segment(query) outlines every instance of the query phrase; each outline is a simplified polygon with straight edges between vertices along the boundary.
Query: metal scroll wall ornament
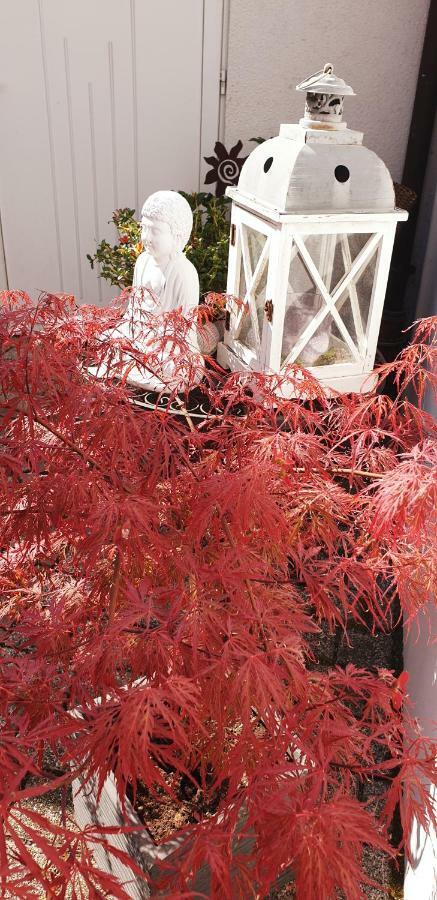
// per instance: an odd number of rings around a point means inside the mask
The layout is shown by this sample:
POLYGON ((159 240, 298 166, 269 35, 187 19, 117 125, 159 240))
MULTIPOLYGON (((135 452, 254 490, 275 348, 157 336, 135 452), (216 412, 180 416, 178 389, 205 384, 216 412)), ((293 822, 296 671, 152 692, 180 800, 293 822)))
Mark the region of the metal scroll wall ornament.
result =
POLYGON ((205 162, 212 168, 207 172, 205 179, 205 184, 216 184, 215 190, 215 194, 218 198, 224 196, 227 186, 237 185, 242 166, 247 159, 239 156, 243 146, 244 145, 240 139, 228 152, 223 143, 217 141, 214 148, 215 156, 204 157, 205 162))

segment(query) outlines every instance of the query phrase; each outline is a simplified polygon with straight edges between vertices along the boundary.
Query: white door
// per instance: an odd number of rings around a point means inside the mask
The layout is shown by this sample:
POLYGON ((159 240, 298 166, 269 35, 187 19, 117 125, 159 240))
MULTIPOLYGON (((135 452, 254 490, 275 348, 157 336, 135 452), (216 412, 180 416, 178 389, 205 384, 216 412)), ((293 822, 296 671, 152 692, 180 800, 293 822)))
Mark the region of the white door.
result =
POLYGON ((8 286, 36 295, 40 291, 72 293, 83 302, 102 303, 117 291, 97 278, 86 258, 103 236, 114 243, 116 230, 108 223, 115 208, 124 207, 139 209, 147 194, 158 189, 199 190, 206 170, 201 157, 211 154, 218 135, 222 0, 29 0, 0 0, 0 211, 8 286))

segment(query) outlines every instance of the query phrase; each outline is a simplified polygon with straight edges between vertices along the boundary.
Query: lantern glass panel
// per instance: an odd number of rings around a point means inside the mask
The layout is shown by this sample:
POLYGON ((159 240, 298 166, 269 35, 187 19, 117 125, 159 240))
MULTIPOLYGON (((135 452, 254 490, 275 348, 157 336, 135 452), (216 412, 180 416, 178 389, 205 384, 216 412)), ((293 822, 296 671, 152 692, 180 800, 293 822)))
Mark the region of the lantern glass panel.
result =
POLYGON ((237 331, 238 340, 246 346, 255 351, 259 350, 261 340, 264 315, 264 307, 266 299, 266 290, 268 266, 267 236, 245 225, 241 225, 241 255, 239 289, 239 298, 243 303, 239 314, 240 322, 237 331))
POLYGON ((375 276, 378 244, 371 249, 369 243, 373 236, 368 234, 344 234, 300 236, 292 244, 282 344, 281 364, 295 361, 305 366, 319 366, 343 363, 360 362, 364 357, 366 350, 366 330, 375 276))

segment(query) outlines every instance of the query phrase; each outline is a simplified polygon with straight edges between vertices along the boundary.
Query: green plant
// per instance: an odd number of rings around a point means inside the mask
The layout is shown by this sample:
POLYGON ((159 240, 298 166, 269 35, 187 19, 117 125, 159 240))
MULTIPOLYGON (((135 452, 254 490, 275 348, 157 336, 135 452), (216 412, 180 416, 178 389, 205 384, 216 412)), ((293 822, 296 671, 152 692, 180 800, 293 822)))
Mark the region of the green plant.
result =
POLYGON ((189 203, 193 212, 193 228, 189 244, 186 249, 186 254, 197 270, 199 275, 201 296, 211 292, 224 292, 226 288, 229 239, 230 200, 226 197, 216 197, 210 193, 201 192, 188 194, 181 191, 181 193, 189 203))
POLYGON ((98 245, 94 255, 86 254, 93 270, 96 262, 100 267, 100 276, 119 288, 127 287, 132 284, 134 268, 137 257, 143 250, 140 237, 140 225, 135 219, 135 210, 130 208, 123 208, 113 211, 112 221, 118 232, 118 243, 112 246, 104 238, 98 245))
MULTIPOLYGON (((193 228, 190 241, 184 251, 197 270, 199 275, 201 296, 211 292, 223 292, 226 288, 226 282, 229 236, 229 215, 230 201, 224 197, 218 198, 209 193, 186 193, 181 191, 193 211, 193 228)), ((127 287, 132 284, 135 262, 142 249, 140 237, 140 226, 135 217, 135 209, 123 208, 113 212, 112 220, 118 232, 118 242, 113 246, 104 238, 98 245, 94 255, 86 254, 92 268, 98 263, 100 267, 100 276, 119 288, 127 287)))

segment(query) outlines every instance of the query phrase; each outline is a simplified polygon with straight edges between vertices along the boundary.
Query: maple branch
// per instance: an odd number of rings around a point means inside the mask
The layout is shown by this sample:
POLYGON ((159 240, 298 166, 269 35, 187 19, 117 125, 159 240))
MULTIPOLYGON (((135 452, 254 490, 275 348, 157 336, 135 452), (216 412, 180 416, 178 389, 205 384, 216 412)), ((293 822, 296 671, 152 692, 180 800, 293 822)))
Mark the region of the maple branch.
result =
MULTIPOLYGON (((109 484, 113 484, 113 481, 104 468, 100 465, 98 461, 91 458, 77 445, 56 428, 35 412, 32 406, 32 419, 58 439, 74 453, 80 456, 86 464, 92 468, 96 469, 109 484)), ((122 482, 120 480, 119 486, 126 494, 130 495, 134 492, 122 482)), ((22 414, 29 419, 31 418, 28 412, 21 410, 22 414)))
MULTIPOLYGON (((394 779, 388 775, 382 773, 379 766, 361 766, 358 764, 351 764, 331 761, 327 764, 332 768, 351 771, 358 775, 365 775, 376 774, 378 778, 391 783, 394 779)), ((399 761, 393 761, 393 769, 399 768, 399 761)))
MULTIPOLYGON (((384 472, 380 473, 367 470, 343 467, 327 467, 322 470, 329 474, 334 474, 355 475, 359 476, 379 479, 384 477, 387 473, 384 472)), ((299 466, 290 467, 293 472, 304 473, 308 471, 306 467, 299 466)), ((314 469, 310 470, 314 472, 314 469)))
POLYGON ((106 477, 108 477, 103 469, 98 462, 89 457, 82 449, 46 420, 36 413, 32 404, 32 416, 26 411, 22 409, 21 412, 29 421, 31 418, 64 444, 74 453, 78 455, 91 467, 96 469, 106 477))
POLYGON ((327 706, 336 703, 342 703, 343 700, 351 700, 351 696, 350 693, 343 693, 319 703, 305 706, 302 710, 302 714, 314 711, 318 709, 323 709, 327 706))
POLYGON ((180 397, 176 394, 175 400, 179 406, 181 410, 182 414, 185 418, 187 422, 191 432, 196 432, 195 426, 183 402, 180 397))
POLYGON ((345 468, 336 467, 325 470, 336 474, 355 475, 365 477, 379 479, 385 477, 386 473, 384 472, 380 473, 366 470, 345 468))
POLYGON ((121 574, 121 562, 120 553, 116 548, 115 555, 115 561, 113 573, 113 581, 110 592, 109 599, 108 622, 111 623, 113 619, 119 590, 121 574))

